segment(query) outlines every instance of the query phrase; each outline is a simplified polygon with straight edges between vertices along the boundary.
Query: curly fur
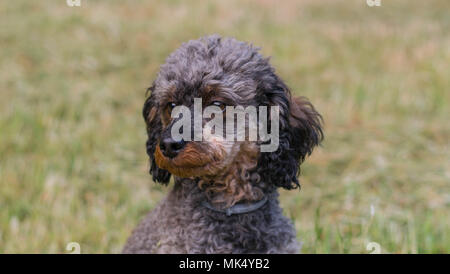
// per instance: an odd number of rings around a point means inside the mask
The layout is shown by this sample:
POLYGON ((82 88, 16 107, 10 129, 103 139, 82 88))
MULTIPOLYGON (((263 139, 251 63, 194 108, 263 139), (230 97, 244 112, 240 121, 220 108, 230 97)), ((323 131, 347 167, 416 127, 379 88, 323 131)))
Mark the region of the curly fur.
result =
POLYGON ((188 179, 177 179, 173 189, 165 199, 138 226, 133 233, 124 249, 124 253, 188 253, 192 254, 201 253, 294 253, 298 251, 298 245, 295 239, 295 232, 290 221, 282 215, 282 211, 279 206, 276 192, 272 192, 269 196, 269 202, 259 210, 249 213, 229 216, 209 210, 200 204, 205 198, 205 193, 188 179))
POLYGON ((277 188, 294 189, 300 186, 297 176, 301 173, 299 166, 323 138, 320 116, 306 98, 293 98, 287 86, 277 75, 267 59, 260 55, 257 48, 243 42, 214 35, 187 42, 169 56, 149 90, 151 94, 145 102, 143 112, 147 127, 148 139, 146 145, 150 161, 150 173, 156 183, 168 184, 173 174, 175 185, 169 194, 144 220, 134 231, 122 252, 129 253, 293 253, 299 251, 292 223, 284 217, 278 203, 277 188), (179 155, 172 159, 166 157, 160 152, 159 141, 169 131, 173 122, 164 109, 168 102, 191 107, 195 97, 203 98, 206 102, 219 99, 228 105, 257 106, 280 106, 279 149, 272 153, 259 152, 260 143, 238 142, 228 143, 222 140, 190 142, 179 155), (258 201, 264 194, 270 199, 263 207, 253 212, 228 217, 200 205, 205 199, 218 208, 228 207, 238 203, 258 201))

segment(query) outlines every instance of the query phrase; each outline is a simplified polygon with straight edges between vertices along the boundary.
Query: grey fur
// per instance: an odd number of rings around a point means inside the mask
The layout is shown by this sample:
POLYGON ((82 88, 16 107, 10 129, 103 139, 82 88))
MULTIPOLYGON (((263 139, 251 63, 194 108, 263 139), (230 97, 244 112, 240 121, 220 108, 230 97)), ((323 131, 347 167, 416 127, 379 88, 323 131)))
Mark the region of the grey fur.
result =
MULTIPOLYGON (((215 85, 219 86, 223 94, 230 97, 236 104, 244 105, 247 104, 249 99, 253 99, 256 95, 257 81, 262 77, 269 76, 266 71, 272 71, 272 68, 266 58, 259 54, 258 49, 244 42, 241 42, 231 38, 222 38, 217 35, 212 35, 196 40, 192 40, 183 44, 166 59, 166 63, 161 66, 159 73, 154 83, 155 90, 154 91, 156 101, 161 101, 161 97, 165 95, 166 91, 174 87, 180 88, 188 86, 199 86, 215 85)), ((183 95, 194 95, 187 92, 183 95)))
POLYGON ((228 216, 224 214, 212 211, 199 204, 207 197, 191 179, 176 179, 175 186, 166 198, 151 212, 145 218, 134 231, 123 249, 123 253, 187 253, 191 254, 210 253, 297 253, 299 245, 296 240, 294 227, 290 221, 282 215, 282 211, 278 203, 278 192, 270 193, 268 202, 260 209, 251 213, 228 216))
MULTIPOLYGON (((224 38, 214 35, 185 43, 167 58, 151 88, 152 93, 144 105, 144 115, 146 119, 149 138, 147 142, 147 152, 151 161, 151 171, 154 181, 167 184, 171 175, 169 171, 161 169, 156 165, 154 157, 155 148, 164 129, 159 118, 147 121, 151 109, 156 109, 159 116, 168 96, 174 96, 178 104, 191 105, 194 97, 200 97, 202 88, 209 86, 217 86, 221 96, 229 99, 234 105, 276 105, 280 106, 280 147, 278 151, 270 154, 260 155, 256 168, 241 173, 252 187, 268 197, 268 202, 262 207, 254 212, 230 216, 202 207, 201 202, 209 198, 198 186, 195 178, 175 178, 175 185, 168 195, 153 211, 149 213, 134 231, 123 249, 123 253, 293 253, 300 252, 294 227, 290 220, 283 216, 278 201, 278 186, 288 189, 299 188, 298 176, 300 164, 322 138, 320 116, 305 98, 297 108, 297 115, 290 114, 292 102, 289 89, 276 74, 266 58, 259 54, 258 49, 246 43, 230 38, 224 38)), ((234 156, 229 153, 228 159, 234 156)))

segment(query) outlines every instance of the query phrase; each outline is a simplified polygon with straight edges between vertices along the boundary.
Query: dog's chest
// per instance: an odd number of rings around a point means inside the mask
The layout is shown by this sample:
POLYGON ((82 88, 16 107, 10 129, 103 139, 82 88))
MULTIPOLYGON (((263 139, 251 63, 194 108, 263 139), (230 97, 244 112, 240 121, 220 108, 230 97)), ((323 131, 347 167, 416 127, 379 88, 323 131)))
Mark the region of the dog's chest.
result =
MULTIPOLYGON (((159 225, 160 238, 158 242, 155 246, 153 252, 158 253, 171 253, 208 254, 212 253, 216 254, 223 253, 227 254, 234 253, 294 253, 298 251, 298 246, 292 225, 284 219, 280 220, 275 219, 276 223, 270 223, 255 216, 232 216, 228 217, 222 216, 218 218, 213 214, 209 214, 203 209, 190 210, 189 208, 185 208, 176 214, 170 214, 171 218, 167 219, 159 225), (276 229, 278 225, 281 229, 276 229), (282 237, 280 237, 279 233, 282 233, 282 237)), ((165 217, 161 217, 160 221, 165 217)))

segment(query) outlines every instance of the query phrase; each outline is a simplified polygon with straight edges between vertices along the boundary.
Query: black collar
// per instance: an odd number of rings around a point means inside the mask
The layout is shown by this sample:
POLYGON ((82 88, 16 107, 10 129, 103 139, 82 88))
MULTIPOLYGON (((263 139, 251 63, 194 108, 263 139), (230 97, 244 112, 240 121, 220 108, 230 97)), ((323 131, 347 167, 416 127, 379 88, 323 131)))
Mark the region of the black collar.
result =
POLYGON ((202 206, 203 206, 213 211, 223 213, 227 215, 228 216, 230 216, 234 214, 239 214, 248 213, 256 210, 262 207, 268 200, 267 196, 264 196, 262 199, 254 203, 246 203, 236 204, 228 208, 224 209, 218 209, 213 206, 207 201, 206 200, 202 202, 202 206))

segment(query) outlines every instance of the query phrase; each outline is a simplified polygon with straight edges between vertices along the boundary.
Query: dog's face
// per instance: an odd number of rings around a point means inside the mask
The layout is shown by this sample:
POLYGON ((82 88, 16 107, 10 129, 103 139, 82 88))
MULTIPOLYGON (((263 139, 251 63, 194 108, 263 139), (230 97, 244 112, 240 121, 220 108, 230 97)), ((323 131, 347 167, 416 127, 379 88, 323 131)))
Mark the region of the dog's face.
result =
MULTIPOLYGON (((259 185, 260 188, 282 187, 289 189, 297 187, 299 183, 296 177, 299 170, 299 165, 318 143, 322 138, 320 116, 306 99, 292 99, 288 88, 274 72, 267 59, 263 58, 256 49, 245 43, 230 39, 222 39, 216 36, 211 36, 184 44, 167 58, 150 90, 151 94, 145 102, 143 113, 148 133, 147 152, 151 160, 151 173, 155 181, 165 183, 169 182, 170 174, 185 178, 198 178, 202 183, 211 184, 213 190, 233 193, 235 202, 237 193, 254 193, 248 189, 259 185), (265 142, 258 140, 249 140, 247 132, 243 141, 235 137, 244 131, 255 130, 248 121, 248 116, 244 116, 247 121, 242 129, 227 126, 231 121, 237 126, 239 118, 232 116, 227 119, 230 107, 278 107, 279 112, 277 123, 279 132, 277 150, 270 152, 262 152, 261 147, 265 142), (211 120, 217 116, 223 117, 223 131, 209 129, 211 120), (204 110, 210 107, 214 114, 194 117, 198 113, 198 109, 204 110), (190 111, 190 116, 185 112, 181 115, 174 115, 174 110, 181 106, 190 111), (182 120, 192 127, 175 128, 182 120), (202 136, 197 138, 196 124, 201 127, 202 136), (174 138, 174 132, 182 134, 185 138, 174 138)), ((268 124, 274 123, 273 117, 267 114, 268 124)), ((258 111, 258 119, 262 115, 258 111)))
MULTIPOLYGON (((246 142, 226 139, 226 133, 222 129, 222 134, 207 129, 212 117, 204 117, 203 112, 195 109, 194 98, 199 101, 197 108, 201 110, 211 106, 216 111, 213 116, 222 115, 222 128, 226 127, 227 106, 233 106, 238 102, 229 98, 229 94, 226 89, 217 84, 213 85, 207 79, 202 79, 196 86, 190 88, 184 83, 177 87, 181 83, 175 83, 167 90, 154 90, 155 94, 161 93, 159 103, 161 126, 161 133, 154 154, 155 160, 158 167, 167 170, 178 177, 193 177, 208 178, 212 180, 226 172, 240 154, 242 147, 253 147, 253 161, 256 166, 257 145, 246 142), (173 137, 174 128, 181 119, 187 119, 191 126, 181 130, 186 138, 177 139, 173 137), (179 118, 174 116, 174 109, 178 106, 182 106, 189 110, 189 115, 184 115, 179 118), (195 138, 196 133, 194 129, 195 119, 198 119, 201 126, 201 136, 195 138)), ((233 132, 234 137, 237 133, 233 132)))

